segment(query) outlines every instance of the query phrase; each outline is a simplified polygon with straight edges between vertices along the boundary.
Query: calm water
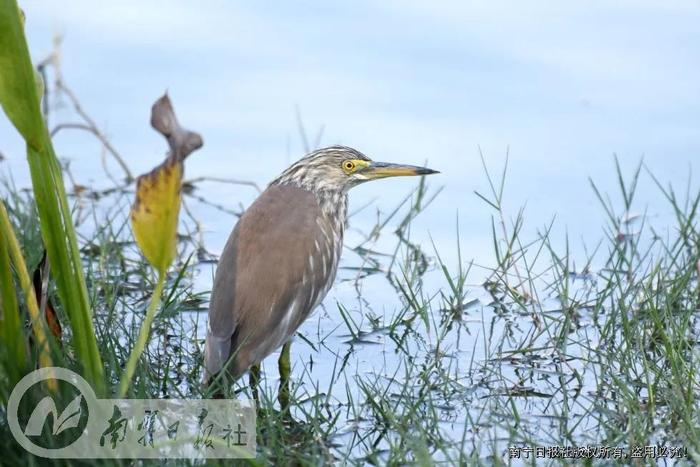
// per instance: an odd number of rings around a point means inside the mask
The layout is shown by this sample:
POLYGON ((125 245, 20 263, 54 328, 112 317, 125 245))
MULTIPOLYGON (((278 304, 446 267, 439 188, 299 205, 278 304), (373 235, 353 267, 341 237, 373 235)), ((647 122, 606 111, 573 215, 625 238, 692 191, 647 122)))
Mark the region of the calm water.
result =
MULTIPOLYGON (((35 61, 51 52, 53 35, 62 33, 61 61, 63 77, 137 175, 161 161, 166 146, 148 124, 151 103, 167 88, 182 123, 204 135, 205 146, 187 161, 187 175, 249 179, 263 186, 305 151, 296 116, 301 115, 310 143, 351 145, 377 160, 425 164, 443 172, 429 179, 430 190, 443 189, 431 206, 413 221, 410 237, 432 255, 432 239, 448 266, 455 269, 458 219, 463 260, 476 262, 469 282, 478 286, 493 261, 489 208, 472 193, 489 189, 480 161, 480 150, 492 172, 499 174, 509 153, 509 168, 504 202, 510 217, 526 205, 526 238, 555 218, 554 239, 569 238, 578 254, 601 238, 605 218, 587 180, 591 176, 604 191, 616 192, 613 153, 618 155, 624 171, 629 174, 641 158, 660 181, 680 187, 687 180, 700 150, 700 32, 698 3, 558 5, 483 2, 469 7, 457 2, 428 6, 422 2, 298 3, 294 6, 281 2, 239 5, 216 1, 200 5, 183 2, 116 2, 95 7, 89 2, 24 2, 30 45, 35 61)), ((320 311, 302 327, 305 335, 325 335, 340 326, 335 302, 344 303, 366 327, 366 313, 390 317, 401 305, 380 274, 363 281, 362 299, 357 299, 353 269, 344 269, 320 311)), ((397 179, 363 185, 351 192, 351 212, 364 207, 351 218, 347 245, 354 247, 375 224, 378 210, 386 214, 415 187, 415 180, 397 179)), ((69 161, 78 184, 109 186, 100 162, 101 145, 85 133, 65 131, 54 140, 59 156, 69 161)), ((0 119, 0 172, 11 173, 19 187, 29 185, 22 144, 5 119, 0 119)), ((207 247, 218 255, 236 218, 190 199, 189 206, 202 219, 207 247)), ((378 333, 352 355, 358 373, 391 370, 393 345, 378 333)), ((198 194, 232 210, 249 204, 257 194, 252 188, 211 183, 202 185, 198 194)), ((665 229, 667 212, 649 176, 641 176, 637 212, 647 210, 651 221, 665 229)), ((52 101, 51 123, 78 121, 66 99, 52 101)), ((454 335, 455 355, 471 359, 475 339, 454 335)), ((323 356, 315 360, 313 377, 321 380, 331 372, 334 360, 323 356)), ((340 267, 360 267, 362 259, 347 248, 340 267)), ((315 352, 303 343, 296 346, 297 362, 307 362, 315 352)), ((210 288, 212 271, 202 270, 196 281, 200 291, 210 288)), ((377 250, 391 252, 394 242, 390 235, 378 239, 377 250)), ((327 345, 337 349, 347 338, 340 328, 327 345)), ((442 286, 434 270, 425 277, 426 288, 442 286)), ((471 318, 477 328, 497 317, 476 315, 471 318)), ((465 429, 457 422, 454 433, 465 429)))

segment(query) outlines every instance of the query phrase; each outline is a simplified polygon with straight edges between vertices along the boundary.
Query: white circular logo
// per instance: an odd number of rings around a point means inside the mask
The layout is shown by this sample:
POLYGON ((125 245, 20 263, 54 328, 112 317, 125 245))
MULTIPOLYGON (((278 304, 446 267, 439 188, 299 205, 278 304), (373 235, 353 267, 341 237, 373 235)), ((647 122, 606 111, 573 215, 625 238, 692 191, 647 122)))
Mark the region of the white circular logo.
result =
POLYGON ((22 447, 33 454, 43 457, 60 457, 61 452, 84 436, 90 413, 96 402, 96 397, 88 382, 71 370, 57 367, 45 367, 29 373, 17 383, 9 397, 7 407, 7 420, 13 436, 22 447), (45 382, 53 380, 56 391, 50 391, 45 382))

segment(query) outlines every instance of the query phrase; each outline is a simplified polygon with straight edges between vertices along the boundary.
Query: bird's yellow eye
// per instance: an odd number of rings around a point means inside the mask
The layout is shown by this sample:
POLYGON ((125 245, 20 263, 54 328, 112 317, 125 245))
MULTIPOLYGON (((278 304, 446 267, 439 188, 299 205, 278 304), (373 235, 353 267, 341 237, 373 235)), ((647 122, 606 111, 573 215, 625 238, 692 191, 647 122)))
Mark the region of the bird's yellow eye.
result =
POLYGON ((356 168, 356 163, 351 160, 347 160, 342 163, 343 170, 348 174, 354 172, 356 168))

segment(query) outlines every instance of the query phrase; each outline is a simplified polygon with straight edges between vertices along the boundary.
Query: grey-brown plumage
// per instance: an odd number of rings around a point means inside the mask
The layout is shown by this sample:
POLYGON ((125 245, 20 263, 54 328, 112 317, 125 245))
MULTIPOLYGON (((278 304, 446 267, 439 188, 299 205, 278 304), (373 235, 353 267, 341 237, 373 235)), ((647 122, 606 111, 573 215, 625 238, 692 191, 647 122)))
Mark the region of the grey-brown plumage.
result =
POLYGON ((313 152, 291 166, 264 191, 241 217, 227 242, 220 259, 214 282, 209 313, 209 322, 205 348, 205 375, 207 379, 226 368, 236 378, 252 365, 259 362, 288 340, 325 296, 334 281, 342 246, 347 206, 347 192, 351 187, 368 180, 398 175, 415 175, 435 173, 429 169, 418 167, 373 162, 358 151, 343 146, 336 146, 313 152))

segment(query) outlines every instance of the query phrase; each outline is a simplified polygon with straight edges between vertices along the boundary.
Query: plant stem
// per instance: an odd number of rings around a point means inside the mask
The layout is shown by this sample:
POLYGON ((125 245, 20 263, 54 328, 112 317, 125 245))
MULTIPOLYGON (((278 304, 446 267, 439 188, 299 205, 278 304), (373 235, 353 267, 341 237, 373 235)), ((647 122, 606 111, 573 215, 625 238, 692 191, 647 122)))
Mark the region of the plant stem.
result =
POLYGON ((137 363, 145 349, 147 342, 150 330, 156 311, 161 300, 161 295, 164 287, 165 279, 165 272, 160 272, 158 276, 158 281, 154 290, 143 322, 140 329, 136 344, 130 355, 125 371, 121 377, 118 398, 125 398, 130 383, 133 377, 137 363))
MULTIPOLYGON (((20 246, 9 219, 4 203, 0 199, 0 233, 6 242, 6 247, 10 257, 14 263, 16 272, 24 295, 29 313, 30 320, 35 337, 40 367, 49 367, 53 366, 51 357, 49 344, 46 333, 46 327, 43 316, 40 313, 33 287, 20 246)), ((55 391, 57 387, 55 380, 50 380, 49 387, 55 391)))

